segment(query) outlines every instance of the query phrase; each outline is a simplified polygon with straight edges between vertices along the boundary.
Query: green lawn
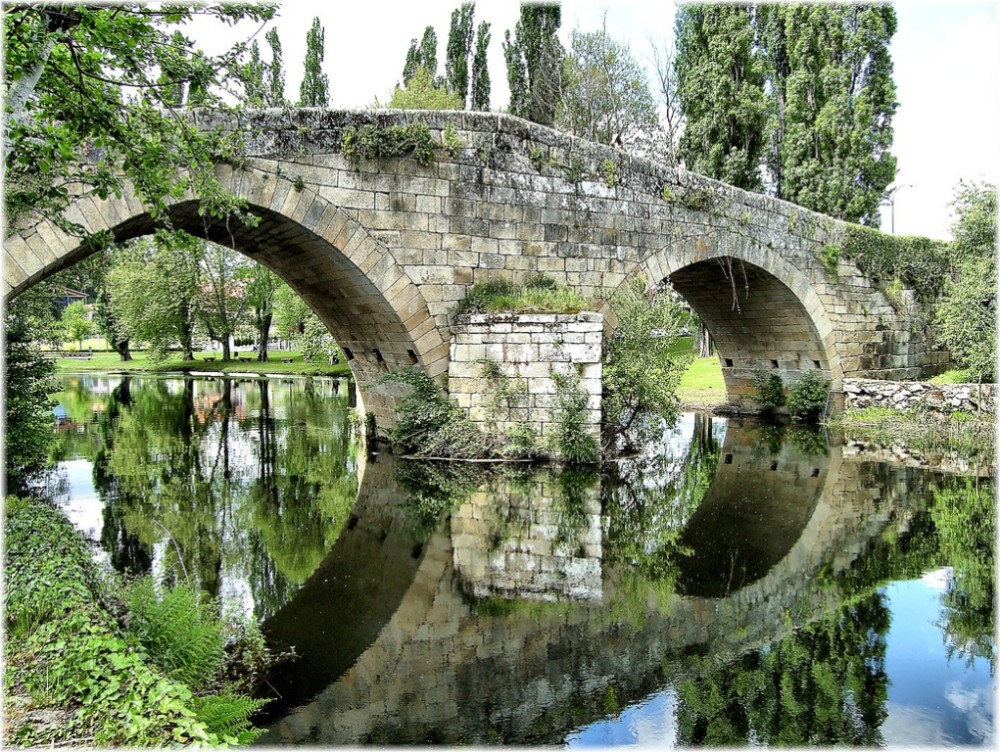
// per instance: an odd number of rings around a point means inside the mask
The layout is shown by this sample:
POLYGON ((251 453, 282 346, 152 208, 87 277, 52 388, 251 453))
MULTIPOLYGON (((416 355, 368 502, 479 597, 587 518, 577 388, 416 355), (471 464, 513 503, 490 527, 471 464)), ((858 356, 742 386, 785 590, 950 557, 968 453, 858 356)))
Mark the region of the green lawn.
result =
POLYGON ((95 352, 92 358, 60 358, 55 361, 58 373, 113 372, 142 373, 205 371, 220 372, 321 375, 345 376, 351 372, 345 362, 332 366, 305 362, 298 351, 277 351, 270 354, 271 360, 262 364, 256 361, 242 362, 235 360, 220 362, 218 353, 208 352, 197 352, 193 361, 171 358, 158 362, 149 362, 146 352, 133 352, 133 361, 122 362, 116 352, 95 352), (215 361, 205 361, 206 357, 215 358, 215 361), (290 359, 290 363, 281 362, 290 359))
MULTIPOLYGON (((678 391, 678 396, 682 405, 688 407, 712 407, 726 402, 726 393, 719 358, 715 355, 706 358, 694 358, 682 378, 678 391)), ((682 355, 692 353, 693 337, 684 337, 678 339, 671 348, 671 354, 682 355)))

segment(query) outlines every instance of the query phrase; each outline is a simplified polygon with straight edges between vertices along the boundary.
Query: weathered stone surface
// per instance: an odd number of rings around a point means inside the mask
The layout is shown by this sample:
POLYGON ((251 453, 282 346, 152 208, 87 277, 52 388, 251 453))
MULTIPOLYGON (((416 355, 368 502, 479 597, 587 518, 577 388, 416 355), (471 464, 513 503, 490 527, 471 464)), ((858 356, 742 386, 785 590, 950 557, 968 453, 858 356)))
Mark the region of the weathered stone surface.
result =
MULTIPOLYGON (((786 383, 804 370, 820 369, 839 392, 844 378, 915 379, 944 368, 948 354, 931 350, 910 310, 899 311, 850 261, 842 258, 833 277, 818 259, 824 245, 840 243, 847 224, 800 208, 500 113, 300 110, 191 113, 200 126, 233 132, 246 146, 245 166, 219 165, 217 172, 223 186, 246 199, 261 221, 250 228, 233 219, 206 222, 189 196, 171 207, 173 226, 232 246, 272 268, 301 295, 348 351, 365 406, 385 425, 392 420, 393 388, 377 383, 387 370, 417 366, 436 377, 446 373, 450 338, 449 313, 471 284, 501 277, 520 280, 542 271, 586 296, 608 296, 630 275, 642 275, 651 286, 667 278, 707 324, 717 343, 730 400, 738 405, 747 398, 752 368, 775 361, 786 383), (431 165, 419 165, 411 156, 352 165, 339 150, 345 128, 372 123, 385 126, 426 122, 438 144, 449 126, 463 145, 454 153, 439 147, 431 165), (608 159, 616 165, 617 185, 605 184, 602 167, 608 159), (583 168, 579 176, 566 168, 574 162, 583 168)), ((88 249, 46 223, 18 228, 6 241, 5 300, 88 254, 88 249)), ((133 194, 99 202, 88 196, 70 204, 66 216, 93 231, 109 230, 119 242, 150 232, 154 225, 133 194)))
POLYGON ((604 326, 601 313, 581 312, 577 314, 480 314, 456 316, 451 327, 451 348, 448 373, 450 394, 473 421, 504 432, 528 422, 538 438, 547 436, 559 418, 557 394, 559 390, 553 373, 568 374, 574 377, 588 400, 588 419, 581 429, 600 439, 601 351, 600 337, 604 326), (595 337, 597 342, 587 343, 580 340, 581 335, 595 337), (575 333, 578 341, 570 342, 566 339, 575 333))
POLYGON ((845 408, 889 407, 900 410, 915 409, 945 415, 958 411, 964 412, 994 414, 996 409, 996 384, 939 384, 874 380, 844 379, 845 408))

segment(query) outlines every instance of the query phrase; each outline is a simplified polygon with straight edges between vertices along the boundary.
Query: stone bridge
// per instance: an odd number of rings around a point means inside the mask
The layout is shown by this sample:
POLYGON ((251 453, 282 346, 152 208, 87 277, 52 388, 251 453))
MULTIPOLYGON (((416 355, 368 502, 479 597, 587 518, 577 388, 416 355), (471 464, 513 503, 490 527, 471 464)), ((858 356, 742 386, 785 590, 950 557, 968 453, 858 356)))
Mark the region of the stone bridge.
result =
MULTIPOLYGON (((216 171, 225 188, 245 200, 261 221, 255 226, 200 217, 195 198, 179 199, 170 212, 175 227, 234 248, 274 270, 311 306, 345 350, 367 409, 388 420, 396 395, 392 386, 375 384, 386 370, 415 366, 443 381, 449 365, 450 311, 472 284, 497 277, 520 278, 545 273, 589 296, 608 296, 630 275, 642 275, 651 286, 667 279, 706 323, 717 344, 730 401, 738 405, 749 391, 751 369, 760 365, 793 380, 803 370, 819 369, 839 391, 844 377, 911 379, 932 368, 942 354, 930 352, 921 332, 850 262, 842 259, 834 275, 823 268, 822 249, 841 240, 846 224, 786 203, 498 113, 395 111, 350 112, 302 109, 190 114, 204 127, 233 132, 245 146, 245 159, 239 166, 219 165, 216 171), (412 156, 354 163, 340 148, 345 128, 370 124, 380 129, 413 123, 426 123, 437 146, 427 166, 412 156)), ((87 256, 87 247, 48 222, 18 226, 4 242, 4 296, 7 301, 31 285, 87 256)), ((91 232, 109 230, 118 242, 151 232, 155 224, 134 194, 103 201, 91 195, 74 201, 66 215, 91 232)))

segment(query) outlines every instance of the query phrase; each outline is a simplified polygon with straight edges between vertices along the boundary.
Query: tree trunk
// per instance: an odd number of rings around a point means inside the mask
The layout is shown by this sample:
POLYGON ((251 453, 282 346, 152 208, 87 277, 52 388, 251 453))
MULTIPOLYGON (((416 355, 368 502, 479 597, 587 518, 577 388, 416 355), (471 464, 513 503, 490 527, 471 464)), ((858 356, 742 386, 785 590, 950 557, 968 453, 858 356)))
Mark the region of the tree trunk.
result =
POLYGON ((696 332, 695 345, 699 353, 699 358, 703 358, 710 357, 714 352, 714 343, 711 336, 703 322, 699 322, 696 332))
POLYGON ((230 337, 227 335, 221 338, 221 343, 223 351, 222 360, 227 361, 231 360, 230 337))
POLYGON ((258 318, 258 351, 257 360, 261 362, 267 362, 269 359, 268 352, 269 332, 272 318, 272 314, 268 313, 258 318))
POLYGON ((121 361, 131 361, 132 359, 129 346, 130 340, 128 339, 115 341, 114 346, 120 357, 121 361))
POLYGON ((193 327, 190 322, 185 321, 181 329, 181 343, 183 351, 183 359, 189 361, 194 360, 193 345, 193 327))

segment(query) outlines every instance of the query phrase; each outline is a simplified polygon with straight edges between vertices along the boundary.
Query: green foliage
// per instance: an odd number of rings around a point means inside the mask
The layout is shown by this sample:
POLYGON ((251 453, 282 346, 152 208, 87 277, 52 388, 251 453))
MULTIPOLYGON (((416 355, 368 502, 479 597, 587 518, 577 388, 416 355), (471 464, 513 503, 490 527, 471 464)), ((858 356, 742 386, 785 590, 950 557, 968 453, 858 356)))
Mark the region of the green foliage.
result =
POLYGON ((812 4, 778 4, 761 6, 755 21, 767 75, 769 134, 767 161, 778 197, 834 217, 876 226, 883 192, 896 176, 896 158, 890 153, 893 137, 892 120, 897 104, 889 46, 896 29, 896 13, 890 5, 812 4))
POLYGON ((427 166, 433 162, 434 141, 430 130, 426 123, 412 123, 404 126, 392 126, 384 127, 373 124, 367 124, 360 127, 350 126, 345 129, 341 142, 341 151, 357 170, 362 160, 380 160, 411 155, 422 165, 427 166))
POLYGON ((793 416, 806 421, 815 422, 820 418, 826 407, 831 382, 822 378, 818 370, 807 370, 790 385, 787 401, 788 407, 793 416))
POLYGON ((110 602, 83 541, 60 511, 36 502, 14 500, 8 503, 5 517, 7 594, 5 621, 9 633, 5 649, 9 684, 27 691, 30 704, 38 708, 78 708, 61 722, 36 724, 28 717, 7 717, 7 739, 20 746, 58 745, 82 739, 99 746, 160 746, 172 744, 226 745, 251 741, 259 732, 249 727, 247 718, 264 702, 226 693, 219 699, 196 698, 189 686, 160 674, 146 650, 127 639, 107 609, 110 602))
POLYGON ((463 145, 456 132, 453 126, 449 123, 443 132, 442 137, 442 143, 452 156, 456 155, 461 149, 463 145))
POLYGON ((436 34, 432 26, 427 26, 419 43, 416 39, 411 40, 402 74, 404 87, 409 87, 412 79, 420 67, 425 70, 431 82, 434 83, 437 75, 437 39, 436 34))
POLYGON ((445 59, 447 88, 461 99, 461 109, 465 109, 469 87, 469 59, 472 49, 474 30, 474 2, 464 2, 452 12, 445 59))
POLYGON ((609 303, 620 325, 614 336, 603 338, 603 394, 602 405, 606 445, 618 439, 636 441, 630 434, 634 427, 649 426, 652 418, 661 418, 671 426, 677 419, 677 402, 676 391, 685 368, 691 356, 673 357, 671 347, 686 316, 681 306, 664 290, 646 290, 644 281, 637 276, 626 280, 610 298, 609 303))
POLYGON ((676 22, 676 57, 677 93, 687 122, 679 144, 679 153, 688 169, 742 188, 759 189, 761 185, 759 166, 766 138, 767 105, 764 88, 765 68, 755 43, 754 10, 750 6, 686 4, 679 7, 676 22))
POLYGON ((82 340, 90 335, 93 330, 92 322, 87 318, 87 311, 83 302, 77 301, 70 304, 64 309, 60 322, 67 339, 77 341, 82 347, 82 340))
POLYGON ((404 109, 453 110, 463 109, 460 97, 446 88, 437 84, 428 70, 422 67, 418 67, 405 87, 396 86, 387 106, 391 108, 404 109))
POLYGON ((224 191, 214 169, 220 158, 237 158, 236 144, 226 133, 200 129, 193 120, 176 115, 186 93, 190 102, 218 104, 209 90, 232 67, 236 51, 214 58, 195 50, 193 42, 175 31, 196 16, 208 16, 228 24, 245 17, 261 21, 273 16, 274 5, 246 3, 152 7, 134 3, 124 6, 81 5, 70 7, 25 3, 4 13, 5 49, 5 206, 8 223, 30 213, 49 218, 75 235, 86 236, 86 228, 62 214, 71 199, 70 185, 78 185, 83 194, 104 198, 122 195, 129 184, 156 220, 162 218, 171 200, 189 191, 199 199, 201 212, 216 217, 244 210, 244 204, 224 191))
POLYGON ((545 153, 540 147, 532 146, 530 152, 530 160, 535 169, 540 172, 545 163, 545 153))
POLYGON ((503 48, 511 97, 508 109, 511 114, 551 127, 555 120, 556 110, 562 94, 562 83, 563 48, 556 35, 561 22, 561 7, 556 3, 522 3, 520 7, 520 17, 512 36, 510 31, 505 31, 503 48))
POLYGON ((603 172, 605 183, 608 187, 615 188, 618 184, 617 165, 611 159, 606 159, 603 163, 603 172))
POLYGON ((949 654, 957 653, 971 660, 976 657, 990 660, 992 672, 996 667, 995 624, 995 570, 996 514, 995 484, 983 478, 948 478, 935 493, 931 513, 940 542, 941 558, 955 569, 942 598, 944 608, 942 625, 948 638, 949 654))
POLYGON ((584 174, 584 169, 583 164, 578 157, 573 156, 568 164, 563 165, 566 180, 571 183, 578 185, 583 180, 584 174))
POLYGON ((487 313, 508 311, 550 313, 576 313, 589 307, 588 302, 572 289, 561 286, 553 279, 541 274, 528 278, 522 285, 503 278, 496 279, 474 285, 468 289, 465 297, 457 302, 453 311, 458 314, 487 313))
POLYGON ((939 331, 938 340, 947 347, 955 363, 966 370, 969 380, 993 381, 995 376, 996 338, 996 266, 994 257, 996 252, 997 210, 996 187, 989 184, 961 184, 954 203, 958 215, 952 229, 955 239, 951 250, 958 268, 957 274, 946 280, 943 297, 937 304, 934 317, 939 331))
POLYGON ((196 689, 204 688, 216 682, 225 658, 225 639, 221 625, 214 616, 219 604, 202 602, 200 594, 184 583, 179 584, 161 594, 157 593, 151 578, 142 578, 126 589, 125 602, 132 616, 127 629, 150 654, 157 666, 163 673, 196 689))
POLYGON ((626 145, 633 145, 639 137, 647 134, 656 128, 658 123, 656 107, 644 68, 635 60, 628 47, 614 40, 603 30, 587 33, 573 30, 570 49, 563 62, 562 93, 556 113, 556 124, 588 140, 609 144, 617 140, 626 145))
POLYGON ((4 316, 4 348, 3 377, 5 393, 4 408, 4 468, 7 487, 12 493, 23 487, 44 468, 53 435, 53 418, 49 393, 56 391, 52 378, 55 368, 53 361, 42 356, 37 345, 53 316, 47 300, 38 301, 31 296, 23 296, 7 307, 4 316), (32 302, 42 302, 37 308, 41 315, 34 315, 31 309, 32 302))
POLYGON ((556 387, 556 405, 554 430, 550 436, 551 445, 563 460, 571 464, 576 464, 596 462, 600 456, 600 447, 596 438, 586 430, 585 425, 589 420, 588 395, 580 386, 578 374, 574 371, 567 373, 553 371, 551 375, 556 387))
POLYGON ((841 248, 842 254, 856 263, 859 269, 876 282, 888 283, 897 278, 904 287, 915 291, 919 300, 929 305, 940 292, 948 273, 948 258, 943 244, 926 238, 889 235, 874 229, 850 224, 846 230, 841 248))
POLYGON ((786 396, 783 382, 779 374, 759 366, 753 370, 751 381, 754 391, 753 400, 765 411, 771 411, 786 405, 786 396))
POLYGON ((282 60, 282 47, 275 26, 267 31, 265 38, 271 48, 272 56, 272 62, 269 70, 268 85, 269 94, 268 105, 275 107, 285 105, 284 88, 284 74, 282 60))
POLYGON ((668 203, 672 203, 674 199, 674 195, 672 190, 669 185, 664 185, 662 189, 661 195, 664 201, 668 203))
POLYGON ((470 109, 477 111, 488 111, 490 107, 490 97, 491 85, 488 66, 487 52, 490 40, 490 23, 483 20, 478 27, 475 52, 473 57, 472 72, 472 84, 470 109))
POLYGON ((301 351, 305 361, 311 363, 330 363, 335 359, 339 362, 343 362, 343 354, 337 343, 321 320, 310 311, 304 319, 301 332, 295 335, 294 340, 301 351))
POLYGON ((712 207, 715 201, 715 197, 712 191, 706 188, 687 189, 681 197, 681 202, 684 207, 690 210, 701 211, 709 211, 712 207))
POLYGON ((328 76, 322 72, 322 64, 325 53, 325 32, 318 17, 315 17, 306 37, 306 54, 300 90, 299 106, 306 107, 326 107, 329 102, 329 85, 328 76))
POLYGON ((396 425, 390 433, 390 438, 405 451, 416 456, 459 458, 476 458, 490 455, 491 448, 480 429, 466 417, 459 407, 452 402, 447 397, 429 377, 419 371, 409 370, 390 373, 383 380, 410 386, 409 392, 396 404, 396 425))
POLYGON ((832 276, 836 277, 838 270, 841 254, 841 250, 840 246, 833 244, 829 244, 823 246, 820 252, 820 258, 827 273, 832 276))

